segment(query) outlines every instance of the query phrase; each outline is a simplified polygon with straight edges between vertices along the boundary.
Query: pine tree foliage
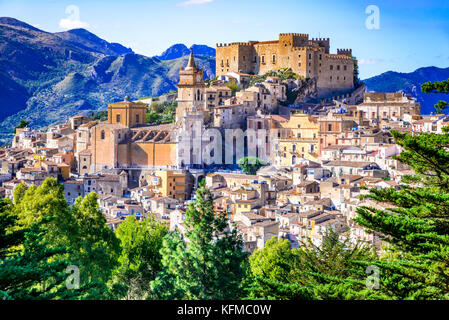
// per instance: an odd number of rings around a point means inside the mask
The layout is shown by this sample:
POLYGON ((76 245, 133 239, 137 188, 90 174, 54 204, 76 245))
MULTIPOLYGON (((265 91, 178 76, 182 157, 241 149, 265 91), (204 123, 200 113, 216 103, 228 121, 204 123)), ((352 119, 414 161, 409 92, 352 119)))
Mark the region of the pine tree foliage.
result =
POLYGON ((227 217, 223 215, 214 213, 212 195, 204 186, 204 180, 197 191, 197 200, 190 204, 186 212, 185 223, 186 232, 184 239, 176 232, 165 237, 162 250, 162 271, 152 283, 152 290, 158 299, 238 299, 242 293, 241 282, 245 272, 243 266, 247 255, 243 250, 243 243, 235 228, 230 230, 227 217))
POLYGON ((250 258, 250 271, 247 275, 248 290, 248 297, 254 299, 297 299, 301 300, 318 299, 365 299, 377 297, 375 292, 366 288, 366 266, 371 265, 377 260, 377 256, 371 248, 360 243, 354 246, 350 245, 348 240, 340 240, 337 234, 330 231, 324 238, 323 246, 315 246, 310 240, 299 248, 291 248, 291 243, 287 240, 274 237, 267 242, 264 248, 256 250, 250 258))
POLYGON ((34 223, 28 228, 17 229, 18 216, 14 214, 13 205, 10 201, 3 199, 0 202, 0 300, 61 299, 82 299, 97 298, 100 292, 94 283, 74 290, 67 288, 66 281, 67 277, 66 269, 71 263, 63 257, 71 252, 68 247, 52 247, 43 237, 48 231, 48 223, 52 218, 48 217, 39 222, 34 223))
MULTIPOLYGON (((413 169, 416 175, 404 177, 400 191, 392 188, 379 190, 372 189, 368 197, 376 201, 390 204, 391 208, 383 210, 366 207, 357 208, 358 215, 357 222, 369 230, 381 233, 385 242, 389 244, 386 257, 379 262, 381 270, 381 290, 393 299, 449 299, 449 137, 446 128, 442 134, 428 133, 421 133, 417 135, 407 134, 391 131, 396 143, 405 149, 396 158, 413 169)), ((448 81, 423 84, 422 89, 426 92, 441 92, 448 93, 448 81)))

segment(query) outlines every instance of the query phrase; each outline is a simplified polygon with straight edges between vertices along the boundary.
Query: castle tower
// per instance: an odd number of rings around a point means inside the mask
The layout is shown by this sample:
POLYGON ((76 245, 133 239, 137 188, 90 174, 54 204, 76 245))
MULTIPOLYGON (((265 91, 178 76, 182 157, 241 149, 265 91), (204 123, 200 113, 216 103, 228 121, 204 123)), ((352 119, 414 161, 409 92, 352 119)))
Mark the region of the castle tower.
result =
POLYGON ((192 48, 191 50, 189 60, 185 69, 181 68, 179 73, 180 77, 178 85, 178 104, 176 112, 176 121, 182 120, 186 112, 197 111, 203 111, 206 105, 205 88, 205 84, 203 80, 203 69, 198 69, 195 62, 192 48))

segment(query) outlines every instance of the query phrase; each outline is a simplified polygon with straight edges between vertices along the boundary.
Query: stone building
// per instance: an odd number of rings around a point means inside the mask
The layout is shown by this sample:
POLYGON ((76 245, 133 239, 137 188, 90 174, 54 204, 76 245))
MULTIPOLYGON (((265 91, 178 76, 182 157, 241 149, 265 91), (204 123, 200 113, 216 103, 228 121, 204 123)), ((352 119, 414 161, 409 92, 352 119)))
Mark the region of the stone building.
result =
POLYGON ((277 141, 276 164, 282 166, 294 166, 300 162, 297 160, 304 159, 314 161, 318 161, 319 144, 318 137, 319 127, 317 119, 307 114, 297 113, 299 114, 292 114, 289 120, 281 124, 282 127, 288 129, 288 137, 278 139, 277 141))
POLYGON ((181 67, 179 74, 180 79, 177 85, 178 89, 178 105, 176 111, 176 121, 181 121, 186 112, 193 111, 205 111, 206 103, 205 84, 203 80, 203 69, 198 69, 195 62, 192 50, 191 51, 188 63, 185 69, 181 67))
POLYGON ((364 92, 364 100, 362 104, 357 105, 357 110, 363 113, 363 117, 368 119, 375 124, 379 124, 382 120, 403 119, 405 115, 420 115, 420 103, 415 100, 417 99, 410 96, 412 95, 407 95, 402 92, 364 92))
POLYGON ((309 39, 309 34, 285 33, 279 35, 279 39, 272 41, 250 41, 245 43, 239 42, 227 44, 217 44, 216 51, 216 76, 225 75, 230 72, 237 72, 260 75, 279 68, 289 68, 294 72, 305 78, 316 78, 318 91, 320 96, 332 95, 342 91, 351 91, 354 87, 354 71, 357 61, 353 58, 351 49, 338 49, 336 54, 330 54, 330 38, 316 38, 309 39))

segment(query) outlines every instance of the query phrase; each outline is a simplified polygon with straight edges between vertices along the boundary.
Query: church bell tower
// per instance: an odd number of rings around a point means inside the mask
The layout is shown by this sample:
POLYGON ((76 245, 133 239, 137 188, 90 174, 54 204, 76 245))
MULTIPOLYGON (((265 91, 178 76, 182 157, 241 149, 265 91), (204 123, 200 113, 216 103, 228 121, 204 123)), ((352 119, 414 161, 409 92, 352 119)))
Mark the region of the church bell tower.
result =
POLYGON ((187 112, 195 112, 204 111, 206 103, 205 88, 205 84, 203 80, 203 69, 198 69, 195 62, 192 48, 191 50, 189 60, 185 69, 181 68, 179 73, 180 77, 179 83, 177 84, 178 90, 178 104, 176 112, 176 121, 181 121, 187 112))

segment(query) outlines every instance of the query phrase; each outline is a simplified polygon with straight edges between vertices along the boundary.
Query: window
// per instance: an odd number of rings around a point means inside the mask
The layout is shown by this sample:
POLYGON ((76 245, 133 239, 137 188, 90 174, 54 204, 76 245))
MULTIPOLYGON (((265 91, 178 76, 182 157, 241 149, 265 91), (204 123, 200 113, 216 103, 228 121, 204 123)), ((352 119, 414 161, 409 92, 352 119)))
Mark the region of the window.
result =
POLYGON ((265 62, 265 57, 263 54, 261 58, 262 58, 261 61, 263 65, 265 62))
MULTIPOLYGON (((136 123, 139 123, 140 118, 139 120, 139 114, 136 114, 136 123)), ((119 138, 120 138, 120 137, 119 136, 119 138)))
POLYGON ((330 70, 333 70, 333 65, 330 65, 330 70))
POLYGON ((345 64, 344 69, 345 72, 347 70, 347 66, 345 64))
POLYGON ((103 129, 101 132, 101 139, 104 140, 105 138, 105 132, 103 129))
POLYGON ((116 122, 120 122, 121 118, 120 119, 120 114, 117 114, 116 117, 116 122))
POLYGON ((337 70, 340 70, 340 65, 337 65, 337 70))
POLYGON ((328 124, 328 131, 332 131, 332 124, 328 124))
POLYGON ((275 64, 276 62, 276 55, 273 55, 272 58, 272 63, 275 64))

